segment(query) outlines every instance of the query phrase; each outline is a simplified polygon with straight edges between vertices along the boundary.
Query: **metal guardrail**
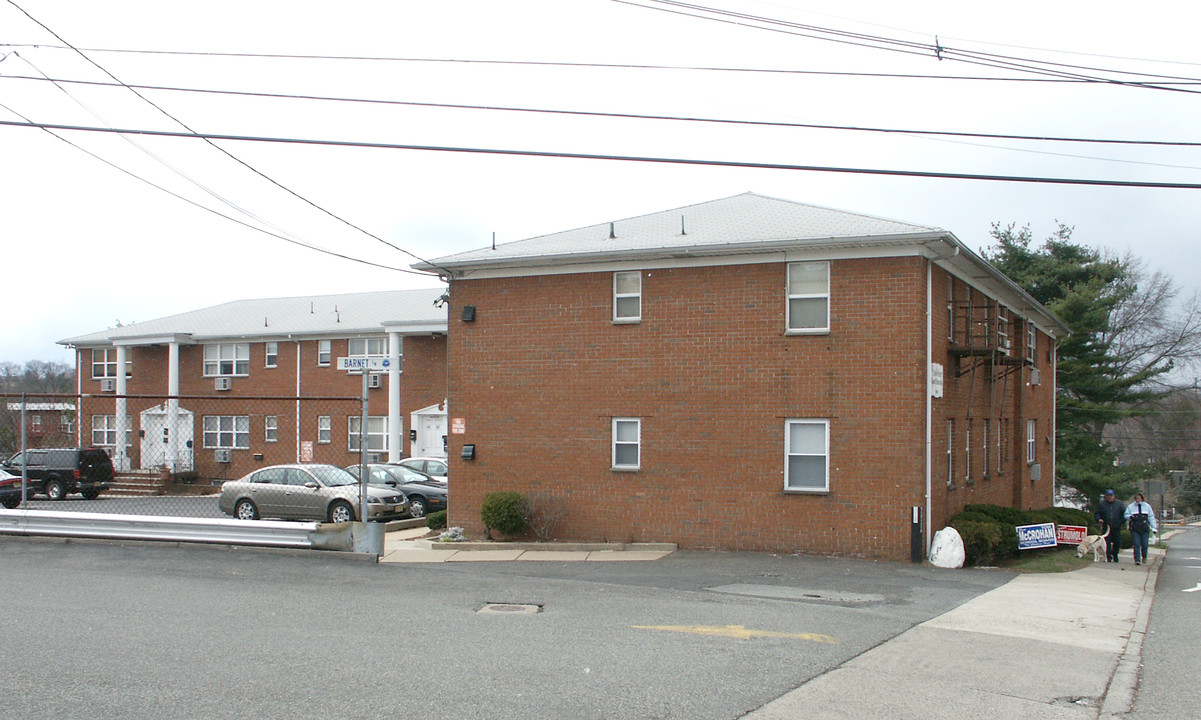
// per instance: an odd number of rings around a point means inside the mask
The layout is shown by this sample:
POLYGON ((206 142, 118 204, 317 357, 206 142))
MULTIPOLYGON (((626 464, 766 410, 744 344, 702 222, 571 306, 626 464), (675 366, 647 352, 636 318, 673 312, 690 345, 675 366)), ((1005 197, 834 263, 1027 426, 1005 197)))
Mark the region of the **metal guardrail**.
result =
POLYGON ((384 525, 377 523, 329 523, 235 520, 156 516, 85 513, 19 509, 0 511, 0 534, 129 540, 187 542, 299 548, 383 554, 384 525))

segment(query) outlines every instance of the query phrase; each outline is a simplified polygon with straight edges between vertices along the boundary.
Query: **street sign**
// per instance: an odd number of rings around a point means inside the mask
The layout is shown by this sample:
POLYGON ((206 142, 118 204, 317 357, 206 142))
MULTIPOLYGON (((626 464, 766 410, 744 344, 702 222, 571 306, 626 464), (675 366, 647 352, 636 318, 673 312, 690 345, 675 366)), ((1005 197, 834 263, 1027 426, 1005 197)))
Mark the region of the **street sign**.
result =
POLYGON ((387 371, 391 364, 389 358, 377 357, 339 357, 337 361, 337 369, 347 371, 357 371, 380 372, 387 371))

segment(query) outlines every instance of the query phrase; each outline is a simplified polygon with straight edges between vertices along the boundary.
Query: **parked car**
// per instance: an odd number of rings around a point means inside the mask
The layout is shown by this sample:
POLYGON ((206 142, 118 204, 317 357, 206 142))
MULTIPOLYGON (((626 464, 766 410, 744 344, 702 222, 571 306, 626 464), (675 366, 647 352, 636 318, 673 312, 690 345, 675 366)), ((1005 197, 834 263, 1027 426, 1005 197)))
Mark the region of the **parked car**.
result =
MULTIPOLYGON (((226 482, 222 485, 218 503, 222 512, 244 520, 256 520, 262 517, 328 522, 349 522, 357 519, 360 491, 360 484, 357 478, 341 468, 332 465, 314 464, 291 464, 261 468, 240 479, 226 482)), ((367 520, 382 521, 403 517, 408 510, 408 504, 403 493, 395 489, 368 485, 367 520)))
POLYGON ((446 458, 424 457, 412 457, 397 461, 393 464, 411 468, 422 472, 431 477, 444 483, 448 481, 448 464, 446 458))
MULTIPOLYGON (((415 518, 422 517, 429 513, 447 509, 447 486, 424 473, 418 471, 406 466, 393 464, 368 464, 369 484, 390 487, 400 490, 406 497, 409 503, 409 515, 415 518)), ((346 467, 348 471, 357 478, 360 476, 360 465, 346 467)))
POLYGON ((23 465, 30 494, 44 494, 51 500, 61 500, 71 493, 81 493, 86 500, 93 500, 104 490, 112 487, 113 475, 113 465, 107 452, 98 448, 36 448, 17 453, 1 464, 0 468, 17 475, 21 474, 23 465))
POLYGON ((21 502, 21 477, 0 469, 0 505, 9 509, 13 509, 19 506, 21 502))

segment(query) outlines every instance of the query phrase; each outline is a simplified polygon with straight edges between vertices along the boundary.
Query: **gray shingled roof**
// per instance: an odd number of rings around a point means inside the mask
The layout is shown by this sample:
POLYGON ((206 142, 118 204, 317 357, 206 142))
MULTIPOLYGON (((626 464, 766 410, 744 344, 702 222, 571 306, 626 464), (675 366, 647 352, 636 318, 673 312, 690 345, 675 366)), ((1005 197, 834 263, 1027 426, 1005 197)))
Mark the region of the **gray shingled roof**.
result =
POLYGON ((425 270, 435 270, 436 266, 451 269, 502 264, 546 264, 590 258, 642 255, 659 252, 694 252, 700 254, 736 253, 746 248, 790 244, 808 240, 861 239, 880 237, 928 236, 945 232, 940 229, 763 196, 751 192, 736 196, 546 235, 448 256, 413 266, 425 270))
POLYGON ((381 335, 385 330, 384 324, 431 326, 445 328, 447 321, 446 307, 434 307, 434 301, 445 293, 443 288, 346 294, 239 300, 163 318, 122 326, 58 341, 61 345, 82 346, 108 345, 117 341, 160 336, 189 336, 195 341, 296 336, 332 336, 381 335))

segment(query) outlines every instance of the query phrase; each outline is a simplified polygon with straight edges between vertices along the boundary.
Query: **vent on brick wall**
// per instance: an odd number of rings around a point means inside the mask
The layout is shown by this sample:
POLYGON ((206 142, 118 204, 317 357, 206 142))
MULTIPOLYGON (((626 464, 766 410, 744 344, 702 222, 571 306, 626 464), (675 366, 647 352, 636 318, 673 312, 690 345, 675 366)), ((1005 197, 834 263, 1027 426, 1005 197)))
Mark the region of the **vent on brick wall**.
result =
POLYGON ((101 380, 101 392, 111 392, 115 391, 115 379, 110 378, 106 378, 101 380))
POLYGON ((227 377, 219 377, 215 379, 215 390, 220 391, 227 391, 231 389, 232 385, 231 379, 227 377))
POLYGON ((1037 386, 1041 384, 1041 378, 1040 371, 1038 368, 1034 368, 1031 370, 1030 381, 1030 385, 1037 386))
POLYGON ((381 375, 377 374, 370 374, 368 380, 368 388, 381 388, 381 375))
POLYGON ((214 450, 214 462, 224 464, 230 463, 232 459, 232 454, 230 449, 226 448, 219 448, 214 450))

